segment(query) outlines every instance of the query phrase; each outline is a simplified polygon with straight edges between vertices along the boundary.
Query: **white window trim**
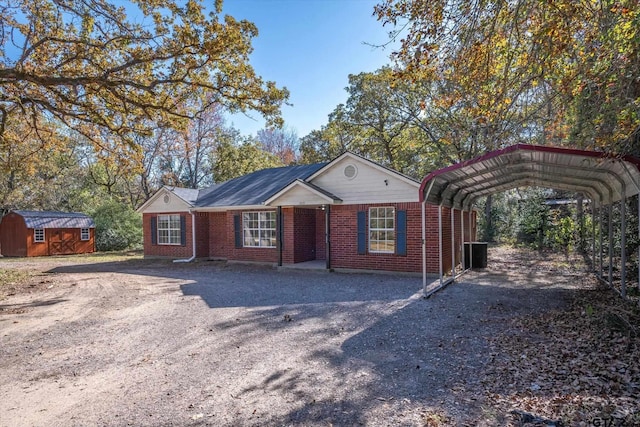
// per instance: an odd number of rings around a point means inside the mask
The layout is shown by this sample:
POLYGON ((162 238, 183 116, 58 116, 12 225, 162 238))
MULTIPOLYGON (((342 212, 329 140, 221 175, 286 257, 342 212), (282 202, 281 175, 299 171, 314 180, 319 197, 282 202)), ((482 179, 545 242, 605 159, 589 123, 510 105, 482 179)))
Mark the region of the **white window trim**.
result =
MULTIPOLYGON (((276 245, 263 245, 260 237, 261 231, 267 231, 272 229, 275 237, 277 230, 277 226, 273 228, 262 228, 261 225, 262 221, 267 221, 266 216, 270 214, 274 215, 274 221, 276 221, 275 215, 276 215, 275 211, 248 211, 242 213, 242 239, 243 247, 248 248, 276 248, 276 245), (252 230, 257 231, 258 235, 257 241, 257 245, 247 245, 245 238, 246 232, 252 230), (247 214, 258 214, 258 228, 251 228, 247 227, 246 223, 247 219, 245 216, 247 214)), ((268 238, 269 242, 272 240, 268 238)))
POLYGON ((81 228, 80 231, 80 240, 83 241, 89 241, 90 239, 90 228, 81 228))
POLYGON ((391 206, 381 206, 377 207, 370 207, 368 214, 369 214, 368 221, 368 248, 370 253, 391 254, 395 253, 397 243, 396 234, 396 211, 395 207, 391 206), (371 225, 373 217, 372 214, 372 210, 379 210, 382 209, 392 209, 393 213, 393 228, 381 227, 372 227, 371 225), (390 250, 376 250, 372 249, 372 242, 386 242, 389 240, 372 239, 372 235, 374 231, 379 231, 386 232, 390 231, 393 232, 393 248, 390 250))
POLYGON ((46 239, 45 229, 43 228, 34 228, 34 243, 44 243, 46 239), (42 238, 40 239, 39 240, 37 231, 41 231, 42 235, 42 238))
POLYGON ((179 214, 171 214, 169 215, 158 215, 156 221, 156 232, 157 234, 156 239, 158 245, 175 246, 179 246, 182 244, 181 239, 181 219, 179 214), (167 234, 168 242, 162 242, 160 232, 162 230, 166 230, 167 234), (177 242, 171 242, 171 232, 176 230, 178 231, 177 242), (171 227, 171 223, 172 217, 177 217, 178 221, 178 228, 171 227), (161 218, 165 218, 168 224, 167 228, 160 228, 161 218))

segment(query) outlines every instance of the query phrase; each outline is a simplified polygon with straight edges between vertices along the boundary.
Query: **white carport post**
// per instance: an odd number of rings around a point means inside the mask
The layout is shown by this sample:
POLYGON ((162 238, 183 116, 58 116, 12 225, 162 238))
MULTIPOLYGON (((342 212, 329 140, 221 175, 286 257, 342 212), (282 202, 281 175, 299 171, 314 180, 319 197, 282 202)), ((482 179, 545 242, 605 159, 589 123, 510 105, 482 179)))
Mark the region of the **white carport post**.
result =
POLYGON ((592 268, 594 273, 596 270, 596 215, 595 211, 596 207, 595 203, 595 199, 591 198, 591 210, 592 232, 592 268))
POLYGON ((427 190, 423 195, 423 200, 421 212, 422 222, 422 258, 423 280, 423 293, 426 298, 427 294, 427 270, 426 247, 426 204, 431 191, 433 187, 434 181, 432 180, 427 190))
POLYGON ((608 237, 609 249, 608 247, 609 255, 609 259, 608 278, 609 286, 613 287, 613 231, 612 210, 613 212, 612 205, 612 201, 608 206, 608 237))
MULTIPOLYGON (((629 176, 635 187, 637 191, 638 205, 638 236, 640 242, 640 181, 636 180, 633 175, 630 171, 626 163, 627 162, 622 162, 623 167, 629 176)), ((638 247, 638 289, 640 289, 640 244, 638 247)))
POLYGON ((469 224, 469 268, 471 271, 473 267, 472 262, 473 264, 473 245, 472 243, 474 239, 473 240, 472 232, 473 228, 472 227, 472 208, 473 204, 469 204, 469 219, 468 217, 469 224))
POLYGON ((603 203, 603 199, 599 207, 599 270, 598 275, 602 280, 603 276, 603 203))
POLYGON ((461 207, 460 211, 461 225, 461 259, 462 271, 465 271, 465 265, 464 236, 465 232, 464 221, 464 210, 462 206, 461 207))
MULTIPOLYGON (((626 195, 622 198, 621 202, 621 294, 623 298, 626 298, 626 260, 627 256, 626 249, 626 195)), ((623 187, 623 195, 626 194, 624 185, 623 187)))
POLYGON ((442 205, 438 205, 438 228, 439 250, 439 279, 440 283, 439 286, 442 287, 443 285, 443 247, 442 224, 442 205))
POLYGON ((456 265, 455 260, 455 210, 452 206, 450 209, 450 221, 451 243, 451 271, 452 279, 455 280, 456 276, 455 269, 456 265))
POLYGON ((421 232, 422 246, 422 274, 423 294, 426 295, 427 280, 426 253, 426 198, 421 204, 421 222, 422 228, 421 232))

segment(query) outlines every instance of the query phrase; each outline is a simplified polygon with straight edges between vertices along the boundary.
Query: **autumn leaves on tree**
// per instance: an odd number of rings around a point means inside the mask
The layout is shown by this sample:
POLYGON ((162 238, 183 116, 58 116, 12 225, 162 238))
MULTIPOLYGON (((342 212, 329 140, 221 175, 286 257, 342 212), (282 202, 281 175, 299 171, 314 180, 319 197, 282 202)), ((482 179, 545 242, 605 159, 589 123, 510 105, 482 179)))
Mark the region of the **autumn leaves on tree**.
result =
MULTIPOLYGON (((533 0, 485 1, 470 2, 462 0, 385 0, 376 7, 376 15, 383 24, 391 26, 392 36, 400 38, 401 46, 394 55, 400 66, 399 78, 428 82, 434 90, 425 100, 427 107, 441 108, 470 125, 464 135, 471 152, 520 141, 626 152, 637 150, 640 121, 640 53, 640 9, 637 1, 563 0, 550 2, 533 0)), ((453 140, 444 139, 442 143, 453 144, 453 140)))
POLYGON ((121 3, 105 0, 0 0, 0 203, 1 207, 82 209, 97 192, 136 207, 162 184, 200 187, 260 168, 285 164, 329 160, 349 149, 419 179, 435 168, 473 157, 485 151, 516 143, 548 144, 639 154, 640 102, 640 8, 637 1, 508 0, 495 2, 456 0, 380 0, 373 13, 399 44, 389 68, 349 75, 347 101, 335 107, 326 124, 298 141, 291 131, 270 126, 283 124, 279 109, 288 99, 288 91, 258 77, 250 64, 251 42, 258 32, 254 24, 222 15, 221 0, 212 5, 200 0, 135 0, 121 3), (224 124, 224 113, 257 111, 267 119, 269 128, 251 138, 224 124))
POLYGON ((15 185, 11 181, 11 174, 30 174, 19 165, 32 161, 42 149, 61 150, 68 139, 81 139, 95 148, 90 156, 104 163, 103 169, 140 171, 143 152, 139 139, 157 134, 159 129, 186 131, 191 121, 213 106, 232 112, 258 111, 272 124, 281 124, 280 107, 288 97, 288 91, 258 77, 250 65, 251 41, 258 33, 254 24, 221 15, 222 1, 215 1, 215 8, 207 12, 202 1, 134 0, 119 7, 106 0, 50 0, 6 1, 0 2, 1 48, 0 83, 0 166, 9 178, 2 184, 9 193, 15 185))

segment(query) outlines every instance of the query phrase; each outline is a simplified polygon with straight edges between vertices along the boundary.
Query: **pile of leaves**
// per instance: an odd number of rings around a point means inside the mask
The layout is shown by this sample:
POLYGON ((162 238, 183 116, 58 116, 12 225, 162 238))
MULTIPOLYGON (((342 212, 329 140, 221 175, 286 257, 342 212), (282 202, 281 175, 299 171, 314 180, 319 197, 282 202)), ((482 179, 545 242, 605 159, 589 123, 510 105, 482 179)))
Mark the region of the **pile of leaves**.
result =
POLYGON ((490 341, 492 351, 482 384, 484 407, 493 414, 512 414, 512 419, 504 419, 515 426, 535 425, 594 426, 598 425, 627 426, 640 426, 640 310, 636 304, 624 300, 608 287, 595 286, 578 294, 567 309, 514 319, 509 333, 492 337, 490 341), (537 424, 528 423, 528 419, 537 419, 537 424))

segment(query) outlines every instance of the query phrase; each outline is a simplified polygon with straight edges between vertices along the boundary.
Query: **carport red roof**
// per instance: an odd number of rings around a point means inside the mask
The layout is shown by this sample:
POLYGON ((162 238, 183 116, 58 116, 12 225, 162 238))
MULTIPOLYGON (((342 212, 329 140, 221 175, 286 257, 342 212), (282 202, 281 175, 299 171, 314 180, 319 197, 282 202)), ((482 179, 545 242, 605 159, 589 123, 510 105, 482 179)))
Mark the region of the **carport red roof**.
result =
POLYGON ((479 198, 487 195, 525 186, 535 186, 573 191, 584 195, 599 204, 607 204, 640 193, 640 159, 630 156, 618 156, 607 153, 545 146, 520 144, 490 152, 477 158, 434 171, 423 179, 420 189, 420 201, 455 208, 469 208, 479 198))

